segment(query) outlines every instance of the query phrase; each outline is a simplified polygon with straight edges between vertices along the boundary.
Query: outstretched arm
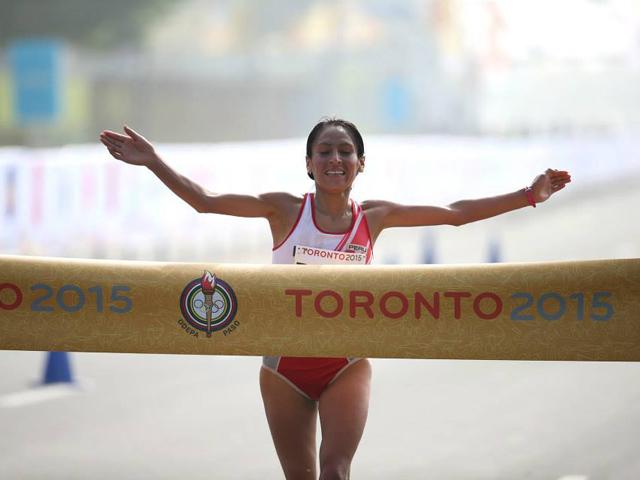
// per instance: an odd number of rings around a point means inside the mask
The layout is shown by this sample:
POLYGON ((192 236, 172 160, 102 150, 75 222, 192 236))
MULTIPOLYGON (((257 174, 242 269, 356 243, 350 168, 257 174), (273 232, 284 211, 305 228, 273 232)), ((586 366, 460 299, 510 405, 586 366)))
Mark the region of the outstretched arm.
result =
MULTIPOLYGON (((384 228, 417 226, 442 225, 453 225, 458 226, 492 217, 530 205, 526 190, 522 189, 517 191, 503 195, 471 200, 460 200, 445 207, 423 206, 410 206, 381 201, 368 202, 362 206, 367 210, 367 217, 375 237, 384 228)), ((531 186, 530 194, 535 203, 540 203, 545 201, 555 193, 563 189, 572 180, 568 172, 548 169, 545 173, 536 177, 531 186)))
POLYGON ((142 136, 129 127, 124 126, 125 135, 111 131, 103 131, 99 138, 114 158, 133 165, 146 166, 170 189, 183 200, 199 212, 214 213, 245 217, 263 217, 267 218, 275 214, 281 200, 282 194, 266 194, 257 196, 230 194, 219 194, 211 192, 171 168, 156 152, 152 144, 142 136))

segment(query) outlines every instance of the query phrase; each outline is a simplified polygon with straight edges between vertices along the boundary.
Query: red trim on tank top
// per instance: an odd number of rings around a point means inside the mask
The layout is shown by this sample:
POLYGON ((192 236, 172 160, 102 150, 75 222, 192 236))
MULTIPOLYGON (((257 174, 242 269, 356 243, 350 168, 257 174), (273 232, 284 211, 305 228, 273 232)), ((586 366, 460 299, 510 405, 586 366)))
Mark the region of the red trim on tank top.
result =
POLYGON ((370 260, 373 258, 373 238, 372 238, 367 219, 364 209, 362 212, 363 218, 363 223, 364 221, 368 237, 369 250, 367 260, 371 261, 370 260))
POLYGON ((312 220, 314 225, 317 230, 321 232, 326 234, 337 235, 341 235, 350 233, 355 223, 356 219, 355 210, 355 206, 353 200, 351 200, 352 220, 350 226, 346 231, 338 232, 329 232, 324 230, 319 227, 316 221, 315 214, 315 208, 314 195, 312 192, 310 195, 311 202, 311 206, 312 220))
POLYGON ((296 228, 302 216, 303 211, 306 204, 307 196, 309 194, 304 194, 301 208, 300 209, 296 220, 293 226, 283 241, 281 241, 278 245, 273 247, 271 251, 274 251, 281 247, 289 238, 292 234, 296 228))

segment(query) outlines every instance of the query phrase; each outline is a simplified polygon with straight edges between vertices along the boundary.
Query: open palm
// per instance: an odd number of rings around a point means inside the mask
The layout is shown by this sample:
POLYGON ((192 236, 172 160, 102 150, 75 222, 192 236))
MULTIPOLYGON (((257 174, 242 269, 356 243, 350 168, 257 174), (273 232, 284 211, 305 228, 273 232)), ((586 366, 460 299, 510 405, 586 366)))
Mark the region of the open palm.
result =
POLYGON ((547 169, 544 174, 540 175, 535 178, 531 187, 534 199, 537 203, 543 202, 549 198, 553 194, 564 188, 567 183, 571 182, 571 175, 566 171, 560 171, 553 169, 547 169))
POLYGON ((100 140, 107 148, 110 153, 114 158, 133 165, 141 165, 148 166, 155 160, 155 151, 153 145, 142 136, 125 125, 124 130, 126 135, 111 131, 106 130, 101 133, 100 140))

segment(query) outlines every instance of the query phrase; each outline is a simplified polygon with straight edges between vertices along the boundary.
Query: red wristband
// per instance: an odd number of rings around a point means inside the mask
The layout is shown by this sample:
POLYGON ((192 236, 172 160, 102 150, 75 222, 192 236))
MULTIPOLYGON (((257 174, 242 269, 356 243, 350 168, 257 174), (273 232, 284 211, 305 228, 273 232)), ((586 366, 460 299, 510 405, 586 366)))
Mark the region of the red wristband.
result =
POLYGON ((528 204, 535 208, 536 208, 536 204, 531 187, 524 187, 524 192, 527 198, 528 204))

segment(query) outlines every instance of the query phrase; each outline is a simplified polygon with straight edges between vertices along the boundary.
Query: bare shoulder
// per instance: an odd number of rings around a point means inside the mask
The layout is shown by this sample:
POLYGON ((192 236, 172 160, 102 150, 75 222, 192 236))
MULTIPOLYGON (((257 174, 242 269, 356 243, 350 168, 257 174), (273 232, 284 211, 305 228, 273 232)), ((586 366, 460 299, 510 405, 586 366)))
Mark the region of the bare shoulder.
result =
POLYGON ((366 200, 361 203, 361 206, 366 217, 368 226, 371 233, 372 239, 374 242, 385 227, 385 220, 397 205, 392 202, 384 200, 366 200))
POLYGON ((299 195, 295 195, 287 192, 269 192, 258 195, 259 199, 269 205, 273 215, 270 215, 272 221, 279 221, 287 223, 289 218, 296 215, 302 204, 303 200, 303 196, 299 195))
POLYGON ((285 192, 270 192, 259 195, 260 199, 271 206, 273 213, 267 217, 269 222, 273 238, 274 246, 280 244, 286 237, 295 223, 305 197, 285 192))
POLYGON ((384 217, 395 208, 399 205, 395 203, 385 200, 366 200, 361 203, 361 207, 368 218, 382 218, 384 217))
POLYGON ((259 198, 263 201, 269 203, 277 208, 281 208, 286 209, 298 207, 302 204, 303 196, 297 195, 292 194, 287 192, 267 192, 259 195, 259 198))
POLYGON ((384 200, 366 200, 361 203, 362 208, 366 213, 370 210, 376 210, 392 208, 398 204, 392 202, 384 200))

